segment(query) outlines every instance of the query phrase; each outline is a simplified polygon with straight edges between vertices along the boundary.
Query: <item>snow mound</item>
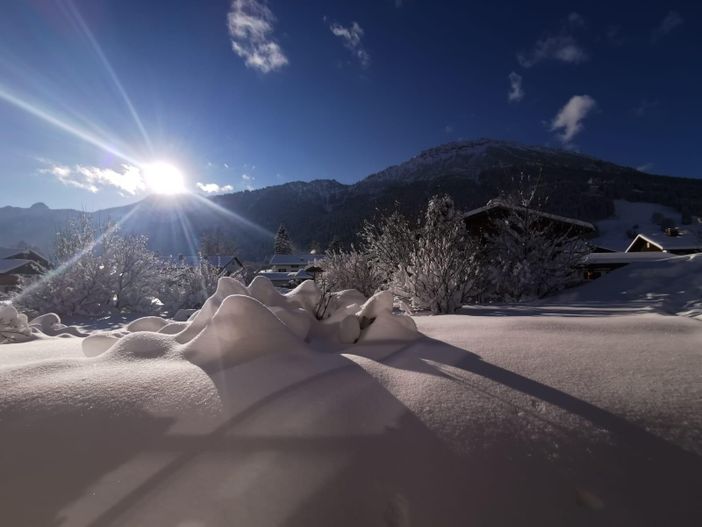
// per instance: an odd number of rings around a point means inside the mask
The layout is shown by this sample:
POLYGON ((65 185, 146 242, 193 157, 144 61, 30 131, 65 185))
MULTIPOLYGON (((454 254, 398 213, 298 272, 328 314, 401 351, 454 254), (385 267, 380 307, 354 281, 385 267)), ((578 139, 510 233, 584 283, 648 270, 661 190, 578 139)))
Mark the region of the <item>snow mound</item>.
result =
POLYGON ((192 313, 186 322, 171 322, 158 317, 145 317, 128 324, 125 333, 95 334, 83 340, 83 351, 86 356, 118 360, 138 360, 146 358, 183 358, 209 371, 219 370, 269 354, 307 354, 313 350, 339 351, 357 343, 370 344, 406 342, 419 338, 420 334, 410 316, 393 314, 393 296, 388 292, 381 292, 368 299, 354 289, 324 294, 313 281, 307 281, 286 294, 280 293, 266 277, 256 277, 248 287, 229 277, 221 277, 215 292, 197 312, 192 313))
POLYGON ((87 335, 74 326, 67 326, 61 323, 60 317, 54 313, 48 313, 37 317, 29 321, 25 314, 18 313, 15 307, 9 304, 0 304, 0 344, 25 342, 50 337, 83 337, 87 335))
MULTIPOLYGON (((268 353, 293 352, 304 352, 309 350, 301 337, 301 333, 292 331, 287 324, 277 317, 273 311, 254 298, 243 295, 231 295, 224 300, 207 327, 185 346, 184 357, 196 364, 208 369, 213 366, 226 367, 253 359, 268 353)), ((287 320, 295 320, 295 326, 297 319, 293 316, 287 320)))
POLYGON ((168 321, 160 317, 154 316, 150 316, 146 317, 143 317, 136 320, 127 325, 126 329, 130 332, 149 331, 158 331, 168 324, 168 321))
POLYGON ((18 313, 16 309, 12 306, 7 304, 2 304, 0 307, 0 343, 4 343, 25 342, 34 338, 26 315, 18 313))

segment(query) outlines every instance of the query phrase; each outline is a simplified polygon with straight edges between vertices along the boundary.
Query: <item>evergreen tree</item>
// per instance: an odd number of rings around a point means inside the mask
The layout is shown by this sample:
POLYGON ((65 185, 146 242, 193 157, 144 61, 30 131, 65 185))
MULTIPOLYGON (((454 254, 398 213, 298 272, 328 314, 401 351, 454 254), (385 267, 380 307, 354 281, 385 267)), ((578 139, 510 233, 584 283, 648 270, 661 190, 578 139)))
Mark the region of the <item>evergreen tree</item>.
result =
POLYGON ((285 227, 281 224, 276 234, 274 241, 274 254, 292 254, 292 244, 290 241, 288 233, 285 227))

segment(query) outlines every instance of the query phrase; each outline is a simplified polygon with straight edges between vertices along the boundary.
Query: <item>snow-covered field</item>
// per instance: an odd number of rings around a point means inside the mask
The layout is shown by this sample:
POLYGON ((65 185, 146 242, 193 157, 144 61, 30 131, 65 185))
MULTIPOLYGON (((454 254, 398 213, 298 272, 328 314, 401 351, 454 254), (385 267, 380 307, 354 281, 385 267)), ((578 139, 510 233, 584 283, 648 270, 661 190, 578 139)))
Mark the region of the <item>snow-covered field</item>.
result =
POLYGON ((623 251, 628 247, 632 240, 626 233, 638 224, 637 232, 644 233, 653 233, 660 232, 660 226, 652 222, 653 213, 658 213, 679 222, 680 213, 670 208, 656 203, 636 202, 631 202, 624 200, 614 200, 615 212, 613 217, 597 222, 599 236, 591 242, 597 245, 618 251, 623 251))
MULTIPOLYGON (((702 323, 643 302, 634 290, 644 266, 630 266, 548 304, 465 309, 461 315, 414 318, 422 337, 403 316, 390 315, 386 297, 363 304, 358 296, 337 298, 327 325, 307 320, 310 291, 281 299, 264 286, 239 293, 261 300, 222 294, 188 324, 161 332, 117 332, 108 337, 46 339, 0 346, 0 518, 5 526, 145 525, 152 526, 257 525, 699 525, 702 509, 702 323), (270 324, 259 323, 271 314, 270 324)), ((700 296, 696 258, 683 258, 659 293, 673 298, 685 286, 688 297, 700 296)), ((163 330, 162 321, 141 321, 142 329, 163 330)))

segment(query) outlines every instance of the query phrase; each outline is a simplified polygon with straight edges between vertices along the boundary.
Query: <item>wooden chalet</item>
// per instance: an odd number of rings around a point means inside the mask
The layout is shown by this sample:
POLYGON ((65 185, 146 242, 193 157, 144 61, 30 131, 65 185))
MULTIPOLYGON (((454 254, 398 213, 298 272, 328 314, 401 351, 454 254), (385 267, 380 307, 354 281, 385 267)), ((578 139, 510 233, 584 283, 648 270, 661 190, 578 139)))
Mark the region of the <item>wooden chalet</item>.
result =
POLYGON ((587 239, 594 237, 597 231, 596 227, 591 223, 576 219, 509 204, 499 199, 493 199, 484 206, 465 213, 463 217, 467 228, 471 235, 482 236, 494 229, 494 221, 508 217, 511 212, 527 213, 538 217, 538 223, 551 226, 556 234, 569 234, 587 239))

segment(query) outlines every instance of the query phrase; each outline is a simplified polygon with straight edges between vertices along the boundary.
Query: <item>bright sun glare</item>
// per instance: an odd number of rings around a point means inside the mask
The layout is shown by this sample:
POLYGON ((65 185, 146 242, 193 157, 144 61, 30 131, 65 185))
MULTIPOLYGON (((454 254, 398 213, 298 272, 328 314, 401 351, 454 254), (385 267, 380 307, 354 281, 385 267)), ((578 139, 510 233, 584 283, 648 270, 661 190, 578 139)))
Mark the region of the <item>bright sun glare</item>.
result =
POLYGON ((181 171, 175 166, 169 163, 159 161, 143 166, 143 177, 148 188, 152 193, 164 195, 170 195, 182 193, 186 191, 184 177, 181 171))

